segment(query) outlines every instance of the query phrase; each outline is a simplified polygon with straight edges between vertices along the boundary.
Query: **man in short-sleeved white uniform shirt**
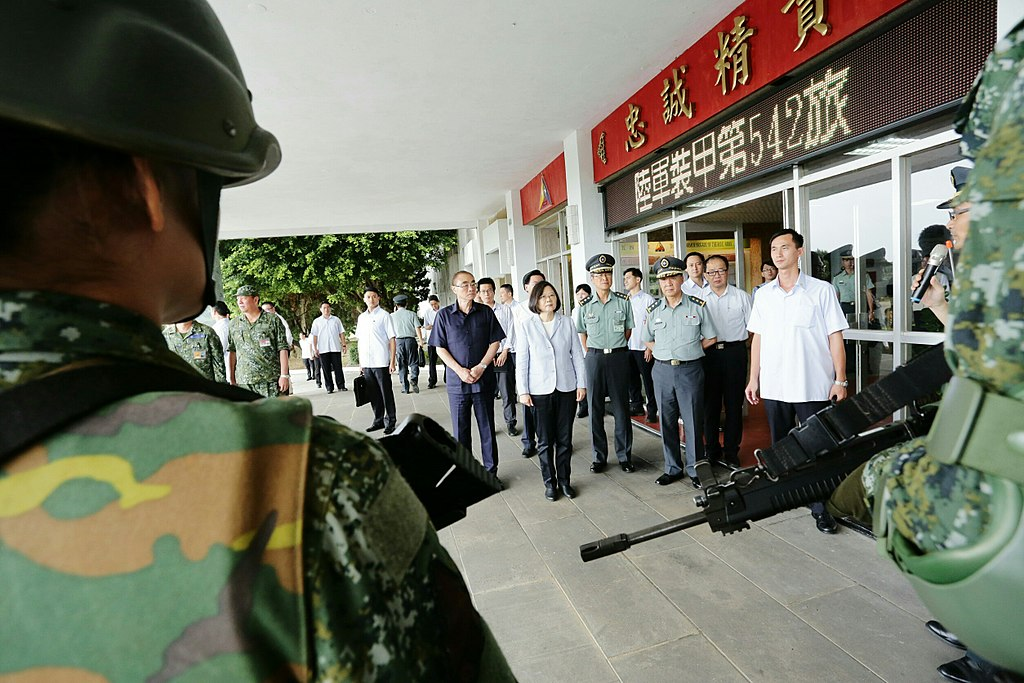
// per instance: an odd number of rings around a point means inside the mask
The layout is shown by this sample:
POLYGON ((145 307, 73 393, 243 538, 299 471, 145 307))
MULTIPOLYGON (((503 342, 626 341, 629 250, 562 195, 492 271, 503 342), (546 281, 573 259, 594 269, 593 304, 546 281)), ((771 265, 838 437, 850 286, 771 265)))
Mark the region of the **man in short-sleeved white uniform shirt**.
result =
MULTIPOLYGON (((748 329, 754 335, 751 341, 750 377, 745 393, 748 401, 755 405, 763 397, 773 444, 784 437, 792 428, 829 404, 831 399, 842 400, 847 396, 846 363, 842 332, 848 325, 832 285, 799 272, 799 260, 803 253, 803 238, 793 230, 782 230, 771 239, 771 257, 779 271, 778 277, 762 286, 753 302, 748 329)), ((811 506, 818 529, 824 533, 835 533, 836 524, 820 502, 811 506)))
POLYGON ((383 428, 386 435, 394 432, 396 421, 396 411, 392 385, 391 374, 395 371, 396 355, 396 336, 390 314, 379 307, 380 297, 379 292, 373 288, 367 288, 364 294, 364 302, 367 306, 367 310, 358 316, 356 330, 360 370, 362 375, 371 383, 376 385, 376 389, 371 388, 369 393, 374 413, 374 421, 366 431, 371 432, 383 428))

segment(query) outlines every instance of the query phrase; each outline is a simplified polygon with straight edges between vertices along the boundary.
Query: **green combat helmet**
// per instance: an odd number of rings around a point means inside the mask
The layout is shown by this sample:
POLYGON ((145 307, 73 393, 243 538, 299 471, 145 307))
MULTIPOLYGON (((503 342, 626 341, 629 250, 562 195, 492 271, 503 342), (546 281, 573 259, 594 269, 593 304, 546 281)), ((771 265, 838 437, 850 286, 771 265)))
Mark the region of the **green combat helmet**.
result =
POLYGON ((213 11, 204 0, 15 0, 4 4, 0 34, 0 119, 47 130, 118 151, 197 169, 204 252, 208 278, 204 303, 214 304, 212 280, 221 188, 254 181, 272 172, 280 164, 280 149, 276 138, 256 124, 247 87, 233 49, 213 11))

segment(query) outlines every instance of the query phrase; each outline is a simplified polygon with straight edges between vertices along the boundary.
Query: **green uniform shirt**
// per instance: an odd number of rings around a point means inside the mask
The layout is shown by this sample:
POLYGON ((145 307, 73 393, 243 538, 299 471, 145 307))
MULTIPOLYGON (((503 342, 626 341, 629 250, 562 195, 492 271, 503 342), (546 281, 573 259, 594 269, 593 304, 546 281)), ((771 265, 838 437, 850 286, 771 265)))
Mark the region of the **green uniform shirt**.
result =
MULTIPOLYGON (((856 272, 849 274, 843 271, 832 279, 832 283, 836 289, 841 303, 854 303, 857 297, 856 272)), ((874 286, 869 277, 865 275, 861 277, 864 290, 873 289, 874 286)))
POLYGON ((261 311, 260 316, 251 324, 243 313, 231 319, 229 327, 228 344, 228 352, 236 352, 235 381, 239 384, 251 384, 272 383, 276 385, 281 372, 280 351, 289 349, 284 327, 277 315, 261 311))
POLYGON ((618 292, 611 292, 607 302, 602 303, 596 294, 587 298, 577 307, 575 324, 578 332, 587 335, 587 347, 606 349, 623 347, 627 346, 626 331, 635 327, 629 296, 618 292))
POLYGON ((686 361, 699 359, 705 355, 700 341, 718 336, 703 300, 697 297, 683 295, 682 300, 674 308, 670 307, 665 299, 658 299, 648 309, 647 323, 641 333, 644 342, 654 341, 654 359, 665 361, 676 360, 686 361))
POLYGON ((164 337, 168 347, 188 363, 198 372, 208 379, 220 382, 226 382, 224 358, 224 352, 217 333, 210 327, 196 321, 187 333, 179 333, 174 325, 167 326, 164 331, 164 337))
POLYGON ((405 308, 397 308, 391 315, 393 327, 397 338, 409 337, 417 339, 416 328, 420 327, 419 320, 415 313, 405 308))
MULTIPOLYGON (((3 609, 0 675, 60 671, 67 680, 278 680, 288 674, 307 681, 443 681, 468 670, 480 681, 515 680, 486 625, 478 615, 458 570, 439 542, 422 506, 377 442, 331 420, 312 417, 309 401, 293 398, 236 403, 187 392, 153 392, 115 403, 0 465, 0 600, 3 609), (251 533, 225 538, 217 530, 253 518, 251 533)), ((0 292, 0 392, 71 363, 106 358, 149 362, 185 370, 188 365, 166 347, 157 325, 129 311, 91 300, 45 292, 0 292)))

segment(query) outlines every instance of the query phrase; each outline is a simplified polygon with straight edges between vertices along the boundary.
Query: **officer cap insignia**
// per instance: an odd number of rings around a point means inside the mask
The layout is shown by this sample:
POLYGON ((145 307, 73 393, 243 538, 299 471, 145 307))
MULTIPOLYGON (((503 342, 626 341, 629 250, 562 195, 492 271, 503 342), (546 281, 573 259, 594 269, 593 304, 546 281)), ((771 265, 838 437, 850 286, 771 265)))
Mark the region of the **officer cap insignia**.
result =
POLYGON ((612 272, 616 260, 609 254, 598 254, 590 258, 585 265, 587 271, 593 274, 612 272))

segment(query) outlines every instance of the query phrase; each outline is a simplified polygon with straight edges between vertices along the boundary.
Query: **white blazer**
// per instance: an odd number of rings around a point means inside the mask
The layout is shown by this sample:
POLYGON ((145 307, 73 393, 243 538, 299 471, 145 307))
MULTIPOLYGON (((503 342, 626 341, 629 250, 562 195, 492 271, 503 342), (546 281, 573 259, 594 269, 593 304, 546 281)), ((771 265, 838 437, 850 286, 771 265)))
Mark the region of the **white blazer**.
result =
POLYGON ((586 387, 583 349, 574 324, 569 317, 556 312, 554 323, 554 331, 550 339, 539 315, 532 315, 521 322, 516 343, 516 372, 517 390, 519 394, 547 395, 557 391, 567 392, 586 387))

